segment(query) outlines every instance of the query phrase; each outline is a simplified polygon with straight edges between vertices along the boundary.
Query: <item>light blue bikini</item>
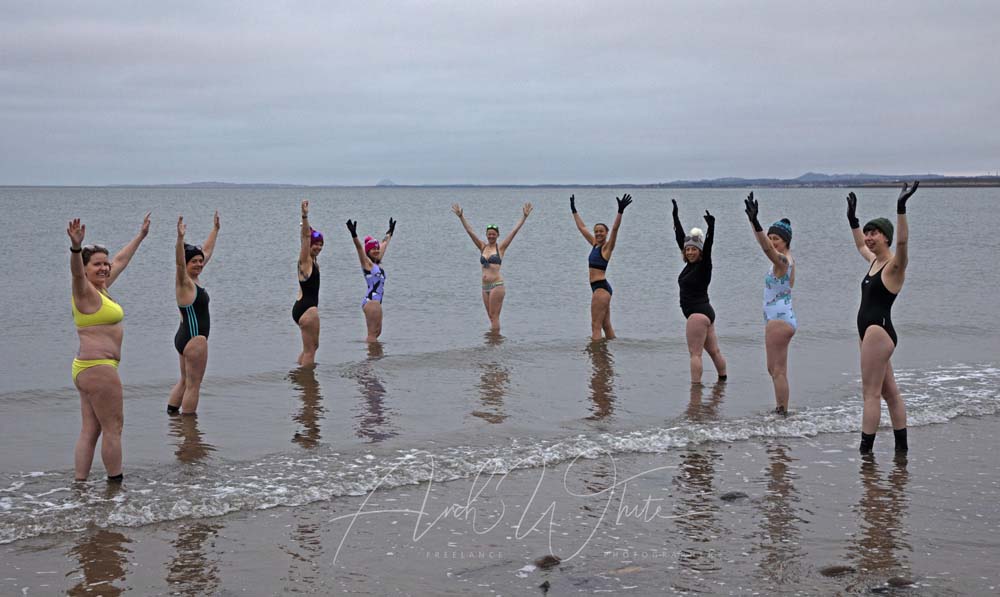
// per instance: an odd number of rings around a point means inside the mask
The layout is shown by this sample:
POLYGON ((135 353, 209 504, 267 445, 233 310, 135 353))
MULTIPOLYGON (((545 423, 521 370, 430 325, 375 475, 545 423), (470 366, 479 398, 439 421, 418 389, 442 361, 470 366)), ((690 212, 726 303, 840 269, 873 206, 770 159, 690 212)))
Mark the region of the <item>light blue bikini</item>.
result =
POLYGON ((797 322, 794 310, 792 306, 791 275, 794 267, 794 263, 781 278, 775 277, 773 265, 766 275, 763 299, 763 311, 765 322, 773 320, 780 320, 788 323, 797 330, 797 322))

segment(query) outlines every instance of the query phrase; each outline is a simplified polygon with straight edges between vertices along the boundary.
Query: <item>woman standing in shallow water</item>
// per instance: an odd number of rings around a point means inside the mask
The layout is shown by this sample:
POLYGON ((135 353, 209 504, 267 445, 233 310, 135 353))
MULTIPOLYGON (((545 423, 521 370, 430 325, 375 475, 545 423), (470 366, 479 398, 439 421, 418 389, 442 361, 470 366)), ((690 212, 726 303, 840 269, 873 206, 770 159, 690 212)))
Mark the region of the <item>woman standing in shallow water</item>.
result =
POLYGON ((370 236, 366 236, 363 245, 357 236, 357 221, 347 220, 347 227, 352 236, 367 285, 367 290, 361 304, 365 316, 367 331, 367 343, 376 342, 382 330, 382 301, 384 293, 386 274, 381 265, 394 231, 396 221, 390 217, 389 227, 381 243, 377 240, 370 236))
POLYGON ((484 305, 491 324, 491 331, 500 332, 500 314, 505 296, 504 280, 500 272, 503 256, 513 239, 524 224, 532 209, 532 203, 525 203, 522 209, 522 217, 504 240, 498 243, 499 229, 495 224, 488 225, 485 230, 487 242, 483 242, 474 232, 464 215, 462 208, 457 204, 452 205, 452 210, 459 218, 463 226, 480 253, 480 263, 482 267, 482 296, 484 305))
POLYGON ((117 369, 121 356, 124 310, 108 295, 108 290, 125 269, 149 230, 151 215, 146 213, 139 234, 110 260, 108 249, 99 245, 82 246, 86 229, 79 219, 71 220, 66 231, 71 240, 70 261, 72 280, 71 310, 79 338, 79 348, 72 364, 72 379, 80 394, 82 423, 74 454, 75 480, 86 481, 91 468, 97 441, 101 438, 101 455, 110 483, 123 481, 122 465, 123 391, 117 369))
POLYGON ((680 293, 680 305, 686 320, 686 335, 690 358, 690 383, 701 383, 703 369, 702 362, 702 352, 707 350, 716 368, 719 381, 727 381, 726 362, 720 350, 714 325, 715 313, 708 296, 708 287, 711 281, 715 218, 706 210, 704 218, 708 227, 707 236, 699 228, 692 228, 690 234, 686 234, 680 221, 676 200, 672 200, 672 213, 675 237, 685 265, 678 278, 680 293))
POLYGON ((862 432, 860 450, 862 454, 871 454, 881 414, 881 399, 886 401, 894 432, 896 452, 908 451, 905 405, 896 384, 890 359, 897 344, 897 336, 891 321, 891 307, 903 286, 908 259, 908 227, 906 215, 906 203, 920 185, 917 181, 911 186, 904 183, 897 200, 896 253, 890 250, 894 235, 893 224, 887 218, 874 218, 861 229, 856 213, 857 196, 852 192, 847 196, 848 218, 856 248, 869 265, 867 273, 862 282, 862 296, 857 318, 857 325, 860 341, 863 404, 862 432))
POLYGON ((298 263, 299 296, 293 306, 292 313, 293 320, 300 328, 304 348, 296 361, 301 367, 314 364, 319 342, 320 324, 318 309, 318 302, 320 283, 320 272, 318 264, 318 257, 324 246, 324 239, 322 234, 311 227, 308 219, 309 201, 301 201, 301 212, 300 249, 298 263))
POLYGON ((182 216, 178 218, 176 247, 175 251, 176 265, 175 294, 181 317, 180 325, 174 339, 174 345, 179 355, 180 379, 171 391, 167 407, 168 414, 195 415, 200 397, 200 388, 207 364, 208 352, 207 340, 210 332, 209 295, 199 283, 199 275, 212 256, 220 226, 219 213, 215 211, 213 227, 202 247, 191 245, 184 242, 186 229, 182 216))
POLYGON ((758 219, 759 207, 751 192, 745 202, 745 210, 759 245, 772 264, 765 278, 763 310, 765 322, 765 338, 767 369, 773 381, 776 403, 775 414, 788 415, 789 389, 787 377, 787 361, 789 344, 797 329, 797 322, 792 304, 792 289, 795 283, 794 261, 790 252, 792 233, 791 222, 785 218, 773 223, 765 236, 758 219))
POLYGON ((625 194, 620 198, 616 198, 618 205, 618 211, 609 235, 608 226, 602 223, 595 224, 592 233, 586 227, 575 206, 575 194, 570 197, 571 210, 578 230, 592 247, 588 260, 590 285, 592 290, 591 315, 592 321, 592 340, 596 341, 602 339, 602 331, 606 340, 615 338, 610 316, 610 304, 613 292, 612 288, 607 281, 605 272, 614 249, 624 210, 632 201, 630 194, 625 194))

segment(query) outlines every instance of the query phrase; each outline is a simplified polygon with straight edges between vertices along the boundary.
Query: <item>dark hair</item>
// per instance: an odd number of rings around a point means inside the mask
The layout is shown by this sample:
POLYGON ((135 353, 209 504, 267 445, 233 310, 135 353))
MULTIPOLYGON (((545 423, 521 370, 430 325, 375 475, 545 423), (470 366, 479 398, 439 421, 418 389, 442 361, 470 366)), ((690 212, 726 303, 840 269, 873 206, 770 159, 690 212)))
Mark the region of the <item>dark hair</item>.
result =
POLYGON ((193 258, 200 255, 204 260, 204 254, 201 247, 192 245, 186 243, 184 244, 185 258, 185 263, 189 263, 193 258))
POLYGON ((82 253, 81 255, 84 265, 87 265, 89 262, 91 257, 96 253, 102 253, 109 257, 109 252, 107 248, 99 245, 88 245, 82 249, 82 253))
POLYGON ((601 222, 599 222, 594 225, 595 226, 603 226, 607 232, 608 231, 611 229, 607 226, 607 225, 601 222))

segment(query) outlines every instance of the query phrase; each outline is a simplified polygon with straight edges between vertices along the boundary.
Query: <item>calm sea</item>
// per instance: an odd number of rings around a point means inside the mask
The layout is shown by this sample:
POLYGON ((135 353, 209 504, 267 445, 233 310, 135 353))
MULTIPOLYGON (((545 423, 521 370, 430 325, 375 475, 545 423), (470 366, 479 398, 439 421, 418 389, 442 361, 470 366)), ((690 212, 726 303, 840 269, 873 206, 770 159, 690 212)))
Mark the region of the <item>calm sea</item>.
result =
MULTIPOLYGON (((794 302, 800 326, 789 353, 793 416, 779 420, 765 414, 774 404, 764 362, 761 290, 768 264, 750 233, 739 190, 635 190, 607 274, 614 291, 611 319, 620 338, 604 345, 589 343, 588 246, 576 230, 568 208, 571 192, 587 225, 613 221, 616 209, 613 190, 340 188, 334 189, 248 189, 4 188, 0 200, 7 234, 0 320, 0 543, 89 525, 132 525, 362 494, 384 476, 383 487, 426 481, 432 454, 438 479, 462 478, 488 462, 513 467, 550 463, 599 452, 661 452, 704 441, 857 432, 860 416, 858 341, 854 322, 866 265, 855 251, 845 216, 844 189, 766 190, 758 192, 764 224, 786 216, 792 221, 797 274, 794 302), (72 449, 79 427, 79 399, 69 376, 77 341, 70 312, 67 220, 79 216, 87 226, 87 240, 117 249, 137 233, 145 211, 153 211, 151 233, 111 293, 127 312, 121 374, 125 386, 127 495, 112 499, 71 489, 72 449), (190 243, 204 240, 216 209, 223 221, 215 256, 201 277, 213 307, 209 362, 198 419, 169 419, 164 412, 166 397, 179 372, 172 341, 179 319, 173 291, 173 248, 177 215, 184 214, 190 243), (677 197, 685 227, 702 226, 705 208, 718 217, 711 294, 731 381, 691 392, 676 277, 682 265, 671 231, 670 200, 677 197), (322 335, 316 371, 295 370, 301 340, 290 314, 295 295, 300 200, 311 200, 311 222, 327 236, 320 262, 322 335), (490 337, 480 294, 480 257, 449 207, 458 201, 477 231, 498 223, 502 236, 514 225, 524 201, 534 202, 534 212, 503 258, 507 292, 500 339, 490 337), (358 219, 360 234, 384 234, 390 215, 399 221, 384 263, 387 276, 381 349, 368 349, 360 304, 365 286, 345 220, 358 219), (686 411, 701 397, 720 418, 692 425, 686 411)), ((911 427, 1000 412, 1000 321, 997 316, 1000 189, 921 189, 910 202, 910 266, 892 316, 901 340, 892 361, 908 405, 911 427)), ((896 190, 873 189, 860 192, 859 217, 893 216, 896 190)), ((706 382, 715 377, 706 357, 706 382)))

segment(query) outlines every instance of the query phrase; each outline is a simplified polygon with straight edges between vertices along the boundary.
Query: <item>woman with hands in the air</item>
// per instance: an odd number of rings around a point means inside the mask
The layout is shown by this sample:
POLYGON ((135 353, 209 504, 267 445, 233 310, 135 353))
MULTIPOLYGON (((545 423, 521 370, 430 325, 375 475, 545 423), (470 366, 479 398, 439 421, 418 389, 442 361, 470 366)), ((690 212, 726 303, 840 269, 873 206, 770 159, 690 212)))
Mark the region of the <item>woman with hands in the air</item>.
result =
POLYGON ((592 290, 591 312, 592 328, 592 340, 596 341, 602 339, 602 331, 606 339, 615 339, 615 333, 611 324, 610 306, 613 290, 607 281, 605 272, 615 247, 618 232, 624 211, 633 200, 629 194, 625 194, 617 199, 618 211, 609 234, 608 225, 601 223, 594 224, 592 233, 585 225, 575 206, 575 194, 570 197, 571 210, 577 227, 581 234, 592 247, 588 260, 590 285, 592 290))
POLYGON ((487 225, 485 232, 486 240, 485 242, 478 237, 464 215, 462 208, 457 204, 452 205, 452 210, 457 216, 480 253, 480 263, 482 267, 482 296, 485 309, 490 322, 492 332, 500 332, 500 314, 505 296, 504 281, 500 271, 503 256, 512 241, 525 222, 532 210, 532 203, 525 203, 522 209, 522 216, 517 223, 502 241, 498 242, 499 234, 499 227, 494 224, 487 225))
POLYGON ((296 362, 301 366, 313 365, 319 344, 320 324, 318 305, 320 282, 320 271, 318 263, 318 257, 324 246, 324 236, 318 231, 313 229, 308 221, 309 201, 305 200, 301 202, 300 246, 297 269, 298 273, 299 294, 292 310, 293 321, 300 327, 303 348, 296 362))
POLYGON ((676 200, 672 200, 672 212, 675 237, 685 265, 678 278, 680 290, 680 305, 686 320, 686 335, 690 358, 690 376, 692 384, 701 383, 702 373, 702 351, 707 351, 716 368, 719 381, 725 381, 727 377, 726 362, 720 350, 714 324, 716 315, 708 297, 708 287, 711 281, 715 218, 706 210, 704 218, 707 224, 707 235, 700 228, 693 228, 686 234, 680 221, 676 200))
POLYGON ((382 306, 386 274, 381 264, 395 229, 396 221, 390 217, 389 227, 381 243, 371 236, 365 236, 363 244, 357 237, 357 221, 348 220, 346 224, 355 245, 367 286, 366 294, 361 304, 365 317, 367 329, 367 342, 372 343, 377 342, 382 330, 382 321, 383 317, 382 306))

